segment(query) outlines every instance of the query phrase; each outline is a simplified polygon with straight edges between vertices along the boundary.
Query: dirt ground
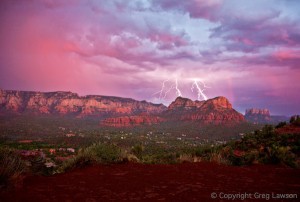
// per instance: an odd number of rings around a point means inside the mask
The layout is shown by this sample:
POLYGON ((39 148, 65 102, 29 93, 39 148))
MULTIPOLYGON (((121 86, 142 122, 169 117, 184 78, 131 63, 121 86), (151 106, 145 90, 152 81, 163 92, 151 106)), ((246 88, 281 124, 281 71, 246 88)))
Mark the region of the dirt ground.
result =
POLYGON ((247 193, 248 197, 243 201, 300 201, 300 170, 276 166, 268 166, 258 165, 243 167, 237 167, 213 164, 214 163, 187 163, 172 165, 146 165, 129 163, 127 164, 92 166, 71 171, 70 172, 47 177, 43 176, 28 176, 23 180, 23 185, 18 188, 2 191, 0 195, 0 201, 107 201, 111 200, 118 201, 197 201, 232 201, 232 199, 227 199, 234 194, 238 197, 234 201, 241 201, 243 194, 247 193), (289 196, 293 199, 278 199, 277 194, 294 194, 289 196), (216 198, 212 199, 211 195, 216 198))

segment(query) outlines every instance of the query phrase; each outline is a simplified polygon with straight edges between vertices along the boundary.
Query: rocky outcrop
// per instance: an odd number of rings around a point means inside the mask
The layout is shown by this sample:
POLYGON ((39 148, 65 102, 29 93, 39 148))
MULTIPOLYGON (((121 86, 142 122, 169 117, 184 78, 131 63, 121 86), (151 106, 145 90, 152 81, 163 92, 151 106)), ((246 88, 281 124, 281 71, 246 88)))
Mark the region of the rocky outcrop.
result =
POLYGON ((277 124, 281 122, 284 122, 289 120, 289 117, 284 116, 272 115, 271 115, 269 110, 267 109, 262 109, 252 108, 250 109, 246 109, 245 116, 245 118, 248 122, 256 124, 277 124))
POLYGON ((40 92, 14 91, 10 91, 0 90, 0 112, 33 113, 39 114, 70 115, 78 117, 94 116, 99 117, 100 124, 104 126, 123 127, 142 125, 150 125, 165 122, 175 123, 178 122, 192 122, 198 124, 234 124, 244 121, 244 116, 233 109, 229 101, 224 97, 218 97, 204 101, 193 101, 189 99, 180 97, 170 104, 168 108, 161 104, 155 104, 144 101, 137 101, 129 98, 125 98, 106 96, 91 95, 85 96, 79 96, 78 94, 70 92, 50 92, 46 93, 40 92))
POLYGON ((233 124, 245 121, 243 115, 239 113, 233 109, 231 103, 224 97, 215 97, 217 98, 210 99, 206 101, 193 101, 186 98, 177 98, 168 108, 165 115, 170 117, 168 118, 174 120, 187 121, 191 121, 204 124, 233 124))
POLYGON ((267 109, 262 109, 252 108, 250 109, 246 109, 245 115, 245 119, 250 122, 255 123, 267 123, 271 121, 270 111, 267 109))
POLYGON ((199 100, 193 101, 187 98, 178 97, 175 101, 170 104, 168 108, 169 111, 186 110, 193 110, 201 108, 202 109, 232 109, 232 106, 229 101, 224 97, 220 96, 206 101, 197 101, 199 100))
POLYGON ((226 109, 231 110, 233 109, 231 104, 228 100, 227 98, 220 96, 206 101, 205 101, 201 107, 203 109, 209 109, 220 110, 224 110, 226 109))
POLYGON ((270 111, 267 109, 262 109, 252 108, 250 109, 246 109, 246 113, 245 114, 250 116, 253 115, 257 115, 270 116, 270 111))
POLYGON ((140 115, 138 116, 127 116, 112 118, 108 118, 103 121, 100 123, 102 126, 119 127, 128 127, 135 126, 150 125, 154 125, 162 122, 165 120, 162 118, 157 116, 145 115, 140 115))
POLYGON ((74 115, 82 117, 87 116, 104 116, 129 115, 133 115, 142 113, 153 114, 161 113, 167 109, 163 104, 155 104, 144 101, 138 101, 128 98, 92 95, 84 96, 79 96, 78 94, 70 92, 50 92, 46 93, 40 92, 16 91, 10 91, 0 90, 0 111, 5 112, 18 112, 16 113, 30 112, 44 114, 74 115))
POLYGON ((179 97, 177 97, 175 101, 170 104, 168 108, 169 111, 178 110, 184 110, 195 109, 201 107, 203 105, 204 101, 193 101, 187 98, 179 97))
POLYGON ((101 122, 101 125, 117 127, 125 126, 148 125, 160 123, 165 122, 172 124, 178 124, 178 122, 189 122, 197 125, 214 124, 224 124, 231 125, 239 123, 244 121, 244 116, 233 109, 229 101, 224 97, 218 97, 205 101, 193 101, 187 98, 178 97, 176 100, 169 105, 168 110, 165 111, 156 116, 143 116, 145 115, 130 117, 124 117, 108 118, 101 122))

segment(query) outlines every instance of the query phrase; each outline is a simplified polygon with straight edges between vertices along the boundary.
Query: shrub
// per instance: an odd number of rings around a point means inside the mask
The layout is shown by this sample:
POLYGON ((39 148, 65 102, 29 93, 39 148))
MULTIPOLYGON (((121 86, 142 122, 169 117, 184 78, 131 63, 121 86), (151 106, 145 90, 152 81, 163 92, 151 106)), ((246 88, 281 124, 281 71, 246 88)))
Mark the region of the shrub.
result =
POLYGON ((267 139, 272 137, 273 135, 274 137, 275 131, 275 130, 273 126, 271 125, 266 125, 262 128, 262 132, 261 130, 260 135, 263 137, 261 138, 265 138, 267 139))
POLYGON ((290 123, 297 126, 300 126, 300 115, 295 115, 290 118, 290 123))
POLYGON ((291 167, 298 167, 299 151, 299 136, 291 134, 282 134, 280 135, 276 134, 274 128, 270 125, 265 125, 261 131, 257 131, 253 134, 248 134, 241 140, 229 143, 224 147, 223 152, 224 156, 229 160, 232 165, 247 165, 252 164, 255 162, 259 162, 265 164, 282 164, 287 165, 291 167))
POLYGON ((253 164, 253 162, 258 162, 256 161, 258 157, 258 151, 254 150, 251 151, 247 152, 244 157, 244 163, 247 165, 253 164))
POLYGON ((65 172, 65 171, 80 167, 83 167, 92 163, 93 161, 94 163, 93 157, 89 155, 89 154, 85 152, 86 153, 80 153, 76 156, 67 160, 68 161, 64 161, 61 167, 59 167, 57 171, 58 173, 65 172))
POLYGON ((118 147, 114 145, 98 143, 95 143, 90 146, 84 149, 80 150, 78 154, 74 157, 64 162, 60 168, 59 167, 58 172, 64 172, 67 170, 74 169, 72 168, 82 167, 91 164, 103 164, 118 163, 124 161, 125 158, 126 160, 126 153, 123 151, 118 147))
POLYGON ((142 154, 144 150, 144 146, 140 144, 133 146, 131 150, 131 152, 139 158, 141 158, 142 154))
POLYGON ((21 158, 16 152, 17 151, 7 148, 0 148, 0 186, 5 186, 16 181, 24 171, 25 169, 25 164, 21 158))
POLYGON ((134 155, 132 154, 128 154, 127 153, 126 158, 125 160, 129 162, 136 162, 136 163, 141 161, 134 155))
POLYGON ((185 162, 196 162, 199 160, 196 158, 191 154, 181 154, 179 157, 179 162, 182 162, 180 163, 185 162))
POLYGON ((175 153, 171 153, 165 152, 167 153, 156 154, 148 155, 144 155, 142 158, 142 162, 146 164, 173 164, 178 163, 178 160, 175 153))
POLYGON ((33 157, 32 157, 28 159, 31 165, 31 167, 30 168, 32 172, 36 174, 47 175, 51 175, 52 173, 50 168, 49 170, 46 166, 45 167, 46 159, 41 156, 35 156, 33 157))
POLYGON ((283 164, 287 165, 291 167, 297 167, 296 163, 296 159, 294 154, 291 152, 289 147, 273 147, 271 150, 270 159, 270 163, 277 164, 283 164))
POLYGON ((212 149, 211 145, 204 145, 206 146, 201 146, 196 148, 195 151, 195 153, 194 153, 197 157, 208 158, 210 153, 212 153, 213 147, 212 149))
POLYGON ((230 164, 230 163, 226 157, 220 152, 214 152, 216 153, 211 153, 210 158, 209 156, 209 161, 212 162, 214 162, 220 164, 226 164, 226 165, 230 164))
POLYGON ((279 122, 275 128, 276 128, 276 129, 284 127, 284 126, 288 124, 285 122, 280 122, 280 124, 279 122))
POLYGON ((114 145, 104 144, 100 143, 96 143, 91 146, 87 148, 85 152, 87 152, 91 154, 98 163, 115 163, 123 161, 123 160, 125 157, 123 151, 118 146, 114 145))
POLYGON ((228 154, 227 158, 231 165, 239 166, 244 165, 243 158, 243 156, 241 155, 237 155, 238 151, 237 153, 237 150, 230 150, 229 154, 228 154))

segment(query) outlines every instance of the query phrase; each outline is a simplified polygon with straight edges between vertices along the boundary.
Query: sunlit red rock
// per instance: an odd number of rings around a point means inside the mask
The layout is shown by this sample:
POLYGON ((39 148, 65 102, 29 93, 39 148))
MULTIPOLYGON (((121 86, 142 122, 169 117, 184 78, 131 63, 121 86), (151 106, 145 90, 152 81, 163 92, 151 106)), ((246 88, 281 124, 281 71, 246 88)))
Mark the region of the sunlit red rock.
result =
POLYGON ((171 123, 176 124, 176 122, 189 122, 197 124, 228 124, 230 125, 239 123, 244 122, 244 116, 233 109, 229 101, 224 97, 218 97, 204 101, 193 101, 187 98, 178 97, 176 100, 169 105, 168 110, 164 111, 157 116, 144 116, 144 115, 129 117, 118 117, 105 119, 101 124, 107 126, 120 127, 124 127, 140 125, 148 125, 155 124, 163 122, 167 122, 171 123))
POLYGON ((193 101, 187 98, 178 97, 175 101, 170 104, 168 108, 161 104, 154 104, 144 101, 138 101, 128 98, 124 98, 92 95, 86 96, 80 96, 75 93, 69 92, 51 92, 47 93, 37 92, 13 91, 8 91, 0 90, 0 110, 5 111, 21 113, 26 112, 32 112, 38 114, 46 114, 69 115, 80 117, 92 116, 96 117, 100 117, 100 124, 102 125, 118 127, 124 127, 142 125, 151 125, 166 122, 174 123, 175 122, 192 122, 198 124, 236 124, 244 121, 244 116, 233 109, 231 103, 224 97, 218 97, 204 101, 193 101), (105 119, 101 120, 101 116, 105 119))
POLYGON ((160 123, 164 121, 164 119, 160 117, 156 116, 146 115, 142 115, 140 116, 127 116, 112 118, 108 118, 101 122, 101 125, 105 126, 120 127, 127 127, 145 125, 152 125, 160 123))
POLYGON ((85 96, 79 96, 78 94, 70 92, 51 92, 47 93, 24 91, 10 91, 0 90, 0 110, 4 111, 21 113, 26 112, 31 112, 43 114, 57 114, 66 115, 71 114, 79 117, 90 116, 103 116, 101 115, 109 116, 125 114, 123 115, 133 115, 142 113, 157 114, 167 109, 163 104, 154 104, 144 101, 137 101, 129 98, 125 98, 93 95, 85 96))
POLYGON ((245 121, 243 115, 239 113, 233 109, 231 103, 224 97, 215 97, 217 98, 210 99, 206 101, 193 101, 189 99, 185 98, 178 98, 172 103, 170 105, 166 114, 171 120, 190 121, 207 124, 211 123, 214 124, 233 124, 245 121))

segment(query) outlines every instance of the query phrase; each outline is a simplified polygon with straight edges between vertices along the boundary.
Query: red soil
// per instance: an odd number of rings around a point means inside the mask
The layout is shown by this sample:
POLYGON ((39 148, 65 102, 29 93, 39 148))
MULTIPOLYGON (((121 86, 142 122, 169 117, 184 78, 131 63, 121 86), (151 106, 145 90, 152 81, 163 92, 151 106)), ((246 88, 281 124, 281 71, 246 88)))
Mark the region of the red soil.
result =
MULTIPOLYGON (((22 187, 11 190, 2 191, 0 195, 0 201, 83 201, 132 200, 155 201, 159 200, 166 201, 211 201, 211 192, 216 192, 219 198, 221 192, 230 194, 245 193, 253 194, 257 193, 262 194, 270 194, 270 201, 273 201, 272 194, 297 194, 298 198, 300 197, 300 174, 299 169, 294 169, 275 166, 265 166, 259 165, 244 167, 237 167, 213 164, 214 163, 187 163, 172 165, 145 165, 128 163, 130 164, 123 164, 104 166, 93 166, 74 170, 70 172, 47 177, 41 176, 29 176, 25 178, 22 187)), ((252 201, 267 201, 264 199, 256 199, 252 201)), ((290 199, 285 201, 297 201, 297 199, 290 199)), ((224 198, 223 201, 231 201, 224 198)), ((220 201, 220 198, 213 200, 220 201)), ((241 201, 237 199, 234 201, 241 201)))

